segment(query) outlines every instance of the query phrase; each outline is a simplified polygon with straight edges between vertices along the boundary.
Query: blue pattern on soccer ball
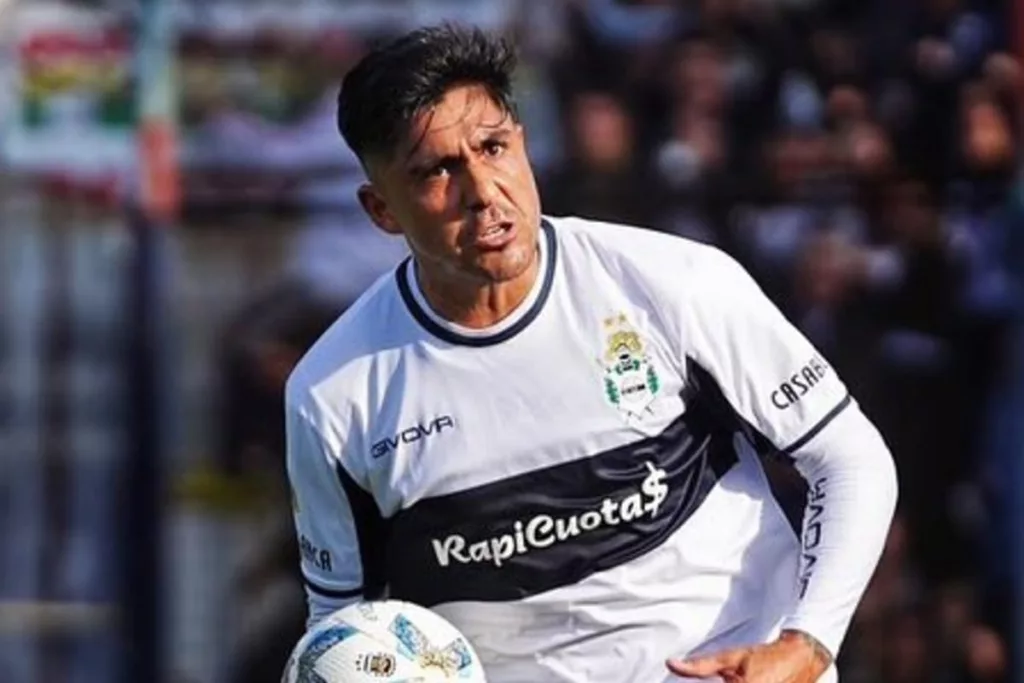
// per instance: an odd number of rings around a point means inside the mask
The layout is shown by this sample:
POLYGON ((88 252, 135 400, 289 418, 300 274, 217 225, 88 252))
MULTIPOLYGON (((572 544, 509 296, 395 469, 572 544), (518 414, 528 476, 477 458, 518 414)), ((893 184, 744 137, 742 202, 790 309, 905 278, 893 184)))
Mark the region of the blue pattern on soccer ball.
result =
POLYGON ((329 683, 315 672, 316 662, 332 647, 357 633, 358 629, 346 624, 329 627, 316 636, 305 649, 299 658, 296 683, 329 683))
POLYGON ((472 657, 466 644, 462 639, 458 639, 449 646, 447 650, 453 653, 457 656, 457 664, 455 668, 460 671, 469 667, 472 663, 472 657))
POLYGON ((399 614, 394 619, 389 629, 399 642, 399 651, 401 655, 409 659, 415 659, 424 654, 431 649, 430 643, 422 632, 410 621, 403 615, 399 614))

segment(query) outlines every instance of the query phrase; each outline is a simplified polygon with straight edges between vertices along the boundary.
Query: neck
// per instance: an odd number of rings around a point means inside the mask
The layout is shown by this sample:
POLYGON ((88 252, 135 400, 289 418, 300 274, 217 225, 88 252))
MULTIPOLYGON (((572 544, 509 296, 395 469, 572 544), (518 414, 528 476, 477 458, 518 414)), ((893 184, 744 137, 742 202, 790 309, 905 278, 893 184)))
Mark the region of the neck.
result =
POLYGON ((513 312, 529 295, 539 275, 540 257, 535 257, 525 271, 511 280, 483 283, 477 280, 435 272, 428 268, 416 267, 417 282, 424 297, 435 313, 454 324, 473 329, 481 329, 497 324, 513 312))

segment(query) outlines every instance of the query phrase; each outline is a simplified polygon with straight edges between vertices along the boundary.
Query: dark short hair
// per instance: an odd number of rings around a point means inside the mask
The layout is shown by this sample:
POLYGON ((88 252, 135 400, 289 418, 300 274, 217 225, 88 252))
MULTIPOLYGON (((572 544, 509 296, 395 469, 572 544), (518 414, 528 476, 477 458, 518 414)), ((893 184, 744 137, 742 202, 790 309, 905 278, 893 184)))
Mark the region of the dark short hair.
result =
POLYGON ((390 156, 406 133, 414 117, 435 104, 453 87, 466 84, 478 84, 484 87, 497 104, 513 117, 518 118, 512 92, 512 80, 516 62, 515 50, 507 40, 488 34, 477 28, 467 28, 446 22, 437 26, 420 28, 370 51, 344 78, 338 99, 337 122, 339 131, 348 145, 361 160, 374 155, 390 156))

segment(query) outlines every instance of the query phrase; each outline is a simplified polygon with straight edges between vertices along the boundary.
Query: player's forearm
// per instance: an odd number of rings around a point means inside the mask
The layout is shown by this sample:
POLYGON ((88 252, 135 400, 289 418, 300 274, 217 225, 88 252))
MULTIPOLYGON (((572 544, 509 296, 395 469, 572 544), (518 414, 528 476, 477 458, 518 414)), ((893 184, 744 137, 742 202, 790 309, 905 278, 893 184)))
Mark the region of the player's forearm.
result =
POLYGON ((811 487, 804 521, 800 575, 801 601, 782 627, 807 633, 818 641, 833 655, 837 653, 853 615, 879 560, 894 512, 897 495, 895 467, 888 449, 876 429, 855 406, 851 406, 797 454, 797 466, 811 487))

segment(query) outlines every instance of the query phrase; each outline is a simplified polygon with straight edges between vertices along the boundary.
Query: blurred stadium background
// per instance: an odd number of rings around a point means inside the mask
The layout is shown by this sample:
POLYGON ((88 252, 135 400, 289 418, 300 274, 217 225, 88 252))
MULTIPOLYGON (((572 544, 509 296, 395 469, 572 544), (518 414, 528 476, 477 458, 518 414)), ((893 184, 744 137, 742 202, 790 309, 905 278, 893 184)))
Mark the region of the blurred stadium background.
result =
POLYGON ((3 683, 275 683, 305 615, 282 467, 280 386, 303 347, 367 285, 404 255, 402 245, 373 231, 354 202, 361 171, 334 131, 334 99, 339 78, 371 41, 425 23, 451 18, 511 33, 522 47, 521 106, 548 210, 638 224, 718 244, 747 264, 775 300, 832 358, 893 447, 902 475, 902 504, 883 562, 860 611, 841 662, 846 683, 986 683, 1021 681, 1022 465, 1024 458, 1024 187, 1020 176, 1023 9, 997 0, 5 0, 0 6, 0 672, 3 683))

